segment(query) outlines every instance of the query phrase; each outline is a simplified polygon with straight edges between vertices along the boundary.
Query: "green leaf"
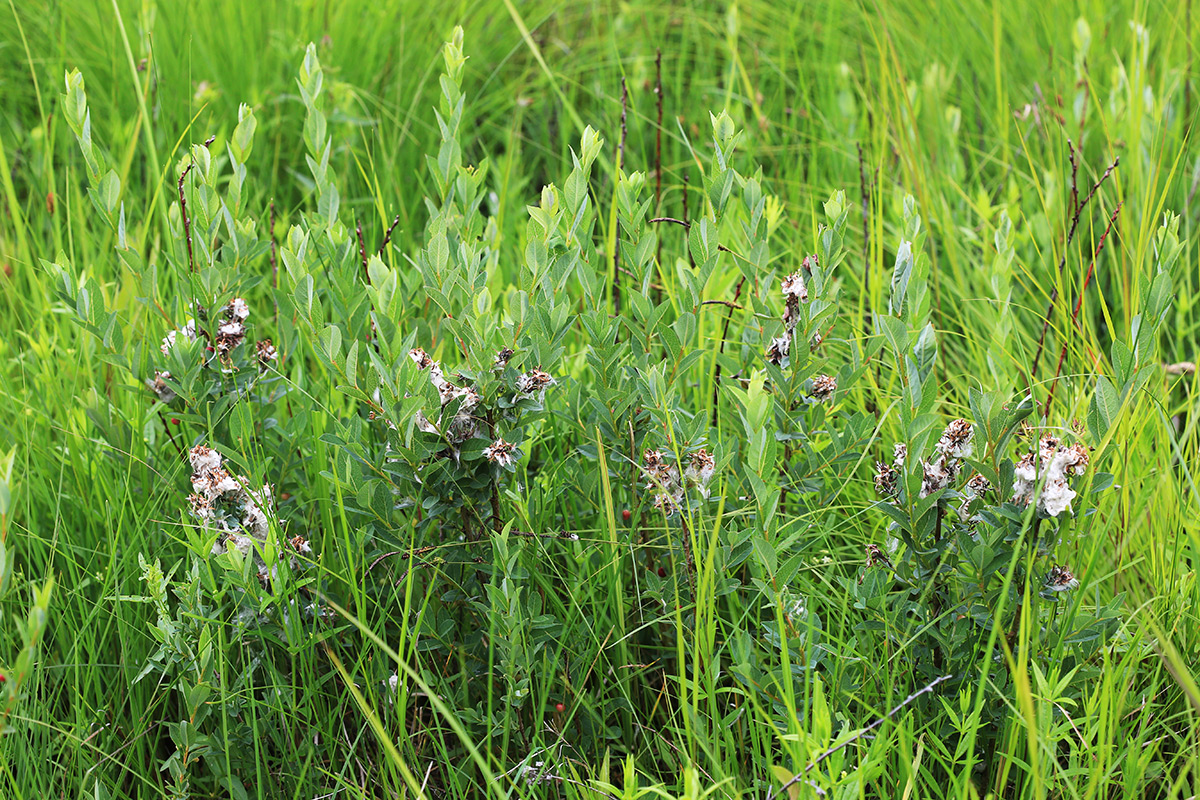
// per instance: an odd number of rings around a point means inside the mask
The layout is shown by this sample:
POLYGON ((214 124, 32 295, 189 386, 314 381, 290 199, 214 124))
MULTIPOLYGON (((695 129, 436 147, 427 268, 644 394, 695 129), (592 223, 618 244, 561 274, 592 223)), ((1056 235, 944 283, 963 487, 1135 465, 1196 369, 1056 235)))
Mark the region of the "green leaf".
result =
POLYGON ((248 105, 242 104, 239 109, 240 120, 229 143, 235 159, 239 162, 246 163, 252 150, 254 134, 257 126, 257 122, 252 110, 248 105))
POLYGON ((923 328, 913 349, 917 370, 921 383, 924 384, 928 377, 936 360, 938 350, 935 330, 930 322, 923 328))
POLYGON ((1089 431, 1096 443, 1102 441, 1118 416, 1121 405, 1121 399, 1114 385, 1104 376, 1099 376, 1097 380, 1097 386, 1090 405, 1088 420, 1089 431))
POLYGON ((117 173, 113 170, 109 170, 101 180, 97 190, 99 203, 106 212, 110 215, 116 211, 119 200, 121 184, 117 173))
POLYGON ((314 296, 314 282, 311 275, 305 275, 297 281, 294 293, 294 298, 297 305, 305 311, 306 315, 311 319, 313 310, 314 296))
POLYGON ((327 359, 329 363, 334 364, 341 353, 341 332, 339 327, 333 324, 329 324, 318 336, 318 340, 320 347, 320 353, 327 359))
POLYGON ((879 329, 898 360, 908 350, 909 335, 908 329, 903 321, 896 317, 879 315, 876 319, 879 329))
POLYGON ((239 402, 233 408, 230 421, 230 430, 234 438, 234 443, 243 451, 248 451, 253 443, 254 435, 254 428, 252 416, 248 402, 239 402))
POLYGON ((911 241, 903 240, 898 247, 891 282, 891 295, 889 299, 889 313, 898 316, 902 315, 905 300, 914 265, 914 258, 911 241))

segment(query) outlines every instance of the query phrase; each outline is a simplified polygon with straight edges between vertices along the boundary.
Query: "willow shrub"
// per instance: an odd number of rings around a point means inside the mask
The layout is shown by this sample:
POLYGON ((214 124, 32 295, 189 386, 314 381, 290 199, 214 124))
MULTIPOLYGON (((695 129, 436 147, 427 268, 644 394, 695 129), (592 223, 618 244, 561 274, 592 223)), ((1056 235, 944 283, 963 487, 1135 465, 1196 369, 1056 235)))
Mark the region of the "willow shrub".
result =
MULTIPOLYGON (((1090 534, 1094 497, 1113 481, 1099 471, 1122 400, 1145 384, 1178 253, 1177 220, 1167 219, 1157 241, 1152 287, 1129 341, 1113 343, 1114 378, 1099 378, 1086 427, 1040 418, 1026 390, 969 391, 972 420, 944 418, 919 210, 906 198, 888 301, 865 334, 837 314, 850 206, 841 192, 828 199, 806 254, 772 249, 783 212, 757 168, 739 171, 738 132, 727 114, 714 115, 701 207, 693 219, 652 218, 652 177, 601 157, 614 149, 588 126, 561 178, 532 197, 516 263, 506 263, 491 191, 497 179, 487 158, 467 164, 461 30, 445 47, 436 150, 427 157, 427 219, 418 246, 369 245, 343 205, 331 155, 339 145, 325 108, 325 76, 311 44, 298 74, 313 205, 275 242, 245 180, 257 122, 246 105, 226 142, 194 144, 178 166, 171 240, 154 252, 129 238, 120 181, 91 128, 83 77, 67 74, 63 110, 83 152, 96 216, 114 231, 119 256, 145 309, 133 331, 121 308, 108 308, 101 287, 58 257, 59 294, 146 400, 140 427, 109 412, 93 414, 116 459, 141 435, 159 465, 190 465, 192 490, 175 495, 191 561, 166 569, 146 558, 142 568, 161 646, 142 674, 163 675, 178 691, 181 722, 169 726, 178 750, 165 764, 181 797, 197 779, 241 790, 237 773, 252 733, 244 723, 216 724, 210 699, 229 690, 213 676, 214 618, 284 658, 336 615, 390 607, 376 633, 417 670, 373 675, 401 708, 414 703, 429 664, 454 661, 472 678, 454 689, 455 712, 473 741, 488 741, 496 764, 532 780, 567 780, 557 764, 534 758, 516 729, 537 731, 576 645, 564 637, 577 614, 612 632, 613 664, 655 663, 663 675, 691 676, 679 691, 736 691, 756 712, 706 723, 739 731, 759 720, 774 726, 767 747, 804 760, 850 730, 834 731, 820 684, 853 693, 866 683, 824 638, 821 610, 799 587, 810 529, 846 529, 845 502, 876 451, 877 521, 887 532, 861 542, 867 563, 838 578, 852 605, 858 653, 907 654, 909 689, 948 675, 936 693, 968 700, 973 686, 1010 698, 1013 653, 1021 648, 1085 681, 1088 656, 1115 631, 1121 600, 1084 613, 1071 591, 1083 580, 1055 556, 1063 539, 1090 534), (355 533, 350 541, 321 533, 317 496, 330 499, 355 533), (603 590, 547 593, 547 553, 574 588, 600 575, 603 590), (278 486, 297 459, 326 458, 317 481, 278 486), (880 442, 876 414, 891 404, 899 438, 880 442), (607 210, 595 190, 599 162, 614 185, 607 210), (396 573, 376 565, 401 558, 401 604, 394 604, 396 573), (869 370, 887 370, 896 380, 863 382, 869 370), (898 396, 869 396, 873 385, 899 387, 898 396), (707 668, 717 652, 729 666, 719 674, 707 668), (663 237, 663 226, 685 229, 686 237, 663 237), (341 398, 320 395, 331 380, 341 398)), ((585 754, 621 747, 662 684, 618 670, 592 672, 574 691, 598 698, 570 709, 575 723, 559 732, 585 754)), ((957 739, 961 758, 986 758, 991 733, 957 739)), ((995 240, 998 257, 1013 258, 1006 223, 995 240)), ((996 722, 1006 706, 989 701, 975 711, 996 722)), ((350 656, 358 637, 322 638, 350 656)))

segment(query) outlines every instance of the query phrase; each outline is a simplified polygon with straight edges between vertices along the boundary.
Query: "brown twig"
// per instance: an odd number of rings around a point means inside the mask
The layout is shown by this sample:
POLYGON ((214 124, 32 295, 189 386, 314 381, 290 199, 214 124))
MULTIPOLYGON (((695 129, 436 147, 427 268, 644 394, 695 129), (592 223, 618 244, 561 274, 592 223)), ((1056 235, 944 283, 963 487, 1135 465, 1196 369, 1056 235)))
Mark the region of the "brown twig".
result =
MULTIPOLYGON (((656 217, 647 221, 650 223, 660 223, 664 222, 679 225, 690 231, 690 222, 676 218, 668 217, 656 217)), ((719 251, 728 253, 736 258, 743 259, 745 258, 726 246, 718 243, 717 247, 719 251)), ((691 265, 695 267, 694 260, 691 265)))
POLYGON ((1072 319, 1073 324, 1077 324, 1080 312, 1084 294, 1093 276, 1097 257, 1103 248, 1107 237, 1111 231, 1124 204, 1119 202, 1110 217, 1105 230, 1095 249, 1080 292, 1073 310, 1072 319))
POLYGON ((180 202, 181 217, 183 222, 190 272, 195 272, 195 265, 193 253, 191 229, 190 221, 187 210, 184 188, 184 183, 187 176, 194 167, 196 162, 192 161, 185 169, 178 180, 178 191, 180 202))
MULTIPOLYGON (((1072 314, 1072 326, 1077 325, 1084 295, 1093 275, 1097 257, 1103 249, 1107 238, 1113 227, 1122 207, 1122 203, 1118 203, 1104 231, 1095 248, 1072 314)), ((1067 350, 1068 344, 1065 340, 1061 348, 1056 371, 1054 378, 1051 383, 1043 413, 1043 418, 1048 420, 1057 382, 1061 374, 1067 350)))
POLYGON ((376 254, 382 257, 386 247, 390 243, 392 235, 400 220, 400 216, 398 213, 387 230, 376 254))
MULTIPOLYGON (((705 300, 700 303, 701 306, 708 305, 722 305, 732 309, 742 310, 745 307, 733 301, 719 300, 705 300)), ((739 291, 740 289, 740 281, 739 283, 739 291)))
POLYGON ((278 289, 278 277, 275 232, 275 206, 272 198, 269 205, 269 232, 270 242, 269 261, 272 271, 272 275, 274 288, 278 289))
MULTIPOLYGON (((629 269, 621 266, 620 271, 623 275, 628 277, 633 281, 637 281, 639 277, 629 269)), ((661 291, 662 285, 652 281, 649 285, 657 291, 661 291)))
POLYGON ((1078 174, 1078 163, 1077 152, 1070 138, 1068 136, 1067 141, 1069 153, 1069 161, 1071 165, 1071 198, 1070 211, 1073 215, 1078 208, 1079 201, 1077 172, 1078 174))
MULTIPOLYGON (((656 97, 657 117, 655 151, 655 214, 661 213, 662 161, 661 140, 663 109, 662 72, 662 54, 661 49, 656 50, 656 79, 654 92, 656 97)), ((656 258, 656 263, 661 266, 662 241, 660 236, 657 243, 656 258)))
MULTIPOLYGON (((843 749, 861 738, 890 719, 919 697, 931 691, 939 684, 952 678, 952 675, 941 675, 922 688, 910 695, 884 715, 846 740, 829 748, 810 761, 803 770, 784 783, 778 793, 785 793, 791 786, 803 781, 815 790, 820 796, 825 796, 826 792, 805 777, 825 759, 843 749)), ((775 793, 768 788, 767 800, 771 800, 775 793)))
MULTIPOLYGON (((1077 203, 1063 248, 1063 253, 1056 272, 1061 275, 1064 269, 1070 245, 1074 238, 1078 223, 1083 211, 1101 186, 1119 165, 1119 156, 1111 164, 1093 186, 1082 202, 1077 203)), ((1036 380, 1037 370, 1051 318, 1058 296, 1057 284, 1052 290, 1042 329, 1030 372, 1031 380, 1036 380)), ((1077 189, 1073 188, 1073 193, 1077 198, 1077 189)), ((1075 174, 1073 170, 1073 180, 1075 174)))
POLYGON ((370 285, 370 280, 367 257, 365 247, 365 243, 362 231, 361 221, 356 218, 356 233, 359 246, 361 264, 364 272, 364 278, 370 285))
POLYGON ((564 530, 555 533, 541 534, 513 529, 509 532, 514 535, 526 538, 543 539, 550 539, 572 541, 580 541, 579 535, 575 533, 571 533, 564 530))
MULTIPOLYGON (((685 228, 690 229, 688 202, 690 180, 688 172, 685 171, 683 177, 684 186, 683 189, 683 219, 681 223, 685 228)), ((685 243, 690 266, 694 271, 695 263, 694 256, 690 249, 690 243, 685 236, 685 243)), ((677 220, 669 220, 671 221, 678 222, 677 220)))
POLYGON ((857 148, 860 177, 860 189, 862 209, 863 249, 864 264, 863 281, 864 312, 863 321, 865 335, 870 335, 871 329, 870 280, 871 267, 870 250, 869 221, 870 192, 867 182, 862 144, 858 143, 857 148))
MULTIPOLYGON (((724 344, 727 338, 733 310, 743 308, 737 303, 743 290, 746 278, 743 273, 736 286, 733 301, 714 300, 704 301, 700 305, 712 303, 729 306, 730 310, 724 320, 719 349, 719 355, 723 354, 724 344)), ((718 409, 719 387, 721 376, 721 366, 718 361, 714 374, 713 397, 712 426, 716 426, 718 417, 718 409)), ((656 217, 648 221, 652 223, 670 223, 682 226, 686 230, 690 230, 690 223, 685 219, 680 219, 669 217, 656 217)), ((717 244, 718 250, 729 253, 735 258, 741 258, 737 253, 722 244, 717 244)))
MULTIPOLYGON (((624 163, 624 155, 627 133, 627 106, 628 94, 626 78, 621 77, 621 101, 620 134, 618 149, 616 180, 620 180, 621 173, 624 163)), ((620 226, 618 221, 613 238, 613 274, 612 293, 614 313, 619 313, 620 309, 620 226)))
MULTIPOLYGON (((498 481, 492 479, 490 489, 490 502, 492 514, 492 526, 495 533, 500 534, 503 529, 503 523, 501 517, 501 511, 498 487, 498 481)), ((495 421, 491 410, 489 410, 486 417, 486 421, 490 437, 495 441, 496 435, 496 430, 495 421)))
POLYGON ((168 438, 178 451, 181 457, 186 459, 186 455, 183 449, 176 440, 170 429, 170 426, 161 408, 160 407, 158 414, 163 425, 168 438))
MULTIPOLYGON (((724 345, 728 335, 728 331, 732 316, 733 308, 742 308, 737 302, 743 289, 746 278, 743 273, 737 284, 733 301, 729 304, 730 310, 726 315, 723 326, 719 347, 718 359, 723 353, 724 345)), ((721 364, 718 360, 714 374, 712 422, 712 426, 716 427, 718 419, 719 404, 719 387, 721 379, 721 364)))

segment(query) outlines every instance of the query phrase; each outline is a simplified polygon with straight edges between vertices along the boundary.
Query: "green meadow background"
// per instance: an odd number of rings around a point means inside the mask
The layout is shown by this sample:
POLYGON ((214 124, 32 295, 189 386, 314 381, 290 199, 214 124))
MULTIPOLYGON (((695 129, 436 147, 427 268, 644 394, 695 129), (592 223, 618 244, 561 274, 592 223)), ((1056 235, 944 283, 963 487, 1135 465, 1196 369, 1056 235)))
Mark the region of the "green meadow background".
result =
MULTIPOLYGON (((1056 407, 1066 419, 1082 417, 1115 338, 1127 337, 1164 212, 1178 213, 1185 252, 1159 354, 1164 365, 1196 360, 1196 237, 1200 150, 1191 135, 1198 108, 1191 0, 1054 1, 550 2, 527 0, 450 1, 6 0, 0 10, 0 529, 13 573, 0 601, 0 672, 13 666, 34 587, 55 583, 35 669, 18 697, 1 694, 0 795, 13 798, 170 796, 159 763, 173 751, 166 728, 180 713, 166 683, 135 679, 154 649, 152 607, 124 599, 143 592, 137 554, 183 562, 184 464, 165 474, 129 467, 166 445, 148 402, 65 312, 44 263, 63 251, 137 331, 147 318, 86 193, 84 163, 59 110, 64 72, 78 68, 86 78, 92 127, 118 166, 128 222, 152 248, 167 240, 178 163, 192 143, 232 132, 240 102, 253 105, 259 125, 247 183, 251 208, 273 208, 279 236, 312 204, 295 76, 307 42, 318 44, 344 209, 376 243, 395 217, 399 252, 415 249, 426 217, 425 153, 435 150, 440 48, 456 24, 465 27, 466 162, 492 157, 492 206, 505 256, 489 284, 499 290, 515 282, 527 212, 543 184, 561 179, 585 124, 596 126, 611 148, 595 177, 597 197, 611 197, 611 150, 620 135, 621 79, 628 85, 627 168, 652 170, 661 145, 662 214, 682 217, 685 195, 695 207, 712 112, 725 108, 744 132, 741 153, 759 163, 785 214, 776 245, 783 270, 809 250, 821 202, 839 188, 868 215, 853 214, 842 281, 843 310, 857 325, 886 300, 903 196, 913 195, 925 221, 945 414, 963 414, 970 387, 1022 392, 1051 292, 1074 301, 1109 215, 1124 205, 1074 324, 1059 310, 1034 395, 1042 394, 1062 342, 1068 346, 1056 407), (996 312, 989 249, 1003 210, 1014 222, 1013 309, 996 312), (1082 192, 1120 159, 1066 251, 1072 167, 1068 140, 1076 147, 1082 192), (102 438, 126 424, 130 459, 113 459, 102 438), (662 120, 653 91, 661 53, 662 120)), ((1194 370, 1161 370, 1126 406, 1106 468, 1117 476, 1087 540, 1072 543, 1071 564, 1086 577, 1081 603, 1096 607, 1120 596, 1124 615, 1117 638, 1097 656, 1082 695, 1060 691, 1048 663, 1029 670, 1001 737, 1004 768, 952 780, 955 742, 929 733, 961 713, 953 697, 900 714, 849 757, 874 763, 850 797, 1188 798, 1200 792, 1197 667, 1200 654, 1194 370)), ((663 711, 669 700, 645 690, 641 704, 548 689, 530 748, 553 747, 557 714, 634 720, 610 747, 568 754, 577 782, 531 783, 504 775, 518 760, 497 753, 491 786, 472 766, 449 720, 428 710, 407 720, 387 704, 387 659, 355 626, 336 628, 378 728, 333 670, 317 641, 281 653, 224 640, 228 652, 269 661, 260 685, 242 687, 239 724, 253 731, 240 778, 247 797, 407 797, 397 762, 428 776, 428 796, 599 797, 583 785, 603 779, 618 796, 764 796, 777 764, 799 770, 764 737, 724 735, 722 724, 698 729, 663 711)), ((864 544, 884 536, 865 464, 839 497, 841 524, 816 532, 793 588, 823 611, 828 660, 880 666, 862 697, 824 687, 839 726, 863 727, 889 707, 888 686, 906 686, 903 657, 864 650, 842 582, 858 575, 864 544)), ((344 528, 343 500, 320 477, 333 457, 317 443, 303 469, 314 550, 351 580, 369 580, 344 528)), ((569 557, 529 554, 540 590, 570 608, 603 606, 608 572, 573 570, 569 557)), ((608 510, 570 490, 572 475, 552 469, 537 490, 547 527, 562 519, 596 531, 608 510)), ((562 633, 576 664, 609 663, 608 640, 584 619, 567 616, 562 633)), ((331 376, 301 367, 290 376, 331 413, 348 412, 331 376)), ((468 674, 447 663, 428 673, 451 711, 468 674)), ((865 388, 862 400, 886 409, 895 388, 884 381, 865 388)), ((389 605, 356 609, 365 627, 383 627, 389 605)), ((712 297, 729 297, 738 272, 731 267, 708 288, 712 297)), ((197 780, 195 796, 227 796, 225 788, 197 780)), ((545 443, 545 461, 568 457, 545 443)), ((878 441, 893 441, 885 414, 878 441)))

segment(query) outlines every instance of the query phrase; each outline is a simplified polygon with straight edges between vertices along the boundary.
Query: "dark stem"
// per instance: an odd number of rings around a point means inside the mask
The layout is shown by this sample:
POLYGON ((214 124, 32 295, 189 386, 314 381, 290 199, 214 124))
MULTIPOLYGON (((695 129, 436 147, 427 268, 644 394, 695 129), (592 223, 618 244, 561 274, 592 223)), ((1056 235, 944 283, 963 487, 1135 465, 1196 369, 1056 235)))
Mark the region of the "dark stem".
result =
POLYGON ((1078 154, 1070 138, 1068 136, 1067 141, 1069 152, 1069 161, 1071 165, 1071 194, 1070 213, 1074 214, 1078 208, 1079 201, 1078 188, 1078 154))
POLYGON ((169 439, 179 452, 180 456, 186 459, 186 455, 183 449, 176 440, 170 429, 171 428, 161 408, 158 411, 161 421, 163 422, 164 428, 169 439))
POLYGON ((503 530, 498 489, 498 483, 494 480, 491 485, 491 495, 490 499, 491 503, 493 522, 493 531, 498 534, 503 530))
MULTIPOLYGON (((683 219, 681 223, 684 227, 690 229, 689 212, 688 205, 689 185, 690 181, 688 172, 685 171, 683 177, 684 186, 683 189, 683 219)), ((691 268, 695 270, 695 264, 694 257, 690 249, 690 244, 685 236, 685 244, 691 268)))
POLYGON ((189 272, 195 272, 195 265, 192 244, 191 225, 187 210, 184 188, 184 183, 187 176, 194 167, 194 160, 186 168, 181 175, 178 182, 178 191, 180 203, 181 215, 183 223, 188 256, 189 268, 189 272))
POLYGON ((367 258, 364 239, 360 220, 356 218, 356 233, 359 246, 361 264, 364 272, 364 278, 369 285, 370 281, 367 258))
MULTIPOLYGON (((1118 203, 1108 222, 1105 230, 1095 248, 1072 314, 1072 327, 1077 326, 1084 295, 1093 275, 1097 257, 1103 249, 1107 238, 1113 227, 1122 207, 1122 203, 1118 203)), ((1055 375, 1051 383, 1046 403, 1044 407, 1043 418, 1048 420, 1057 382, 1062 372, 1068 345, 1066 340, 1062 345, 1055 375)))
MULTIPOLYGON (((785 442, 784 452, 782 462, 779 467, 779 478, 780 484, 778 506, 778 514, 782 517, 786 517, 786 506, 788 469, 792 455, 790 442, 785 442)), ((794 409, 789 408, 789 415, 794 409)))
POLYGON ((510 533, 515 536, 538 539, 547 539, 571 541, 578 541, 580 537, 576 534, 563 530, 557 533, 538 533, 523 531, 516 529, 511 529, 510 533))
MULTIPOLYGON (((490 499, 492 514, 492 526, 495 533, 500 534, 503 529, 498 488, 498 480, 492 480, 490 483, 490 499)), ((490 437, 495 441, 496 435, 494 418, 491 410, 489 410, 486 419, 490 437)))
MULTIPOLYGON (((690 222, 676 218, 668 217, 656 217, 647 221, 650 223, 672 223, 683 227, 687 230, 690 230, 690 222)), ((717 247, 719 251, 728 253, 738 259, 745 260, 745 258, 723 244, 718 244, 717 247)), ((692 266, 695 266, 693 261, 692 266)))
MULTIPOLYGON (((730 309, 727 313, 724 322, 719 346, 718 359, 714 374, 713 397, 712 426, 716 427, 718 420, 718 407, 719 388, 722 372, 721 365, 719 360, 723 352, 725 342, 727 338, 733 310, 735 308, 742 308, 737 303, 744 286, 746 278, 743 273, 737 284, 733 301, 727 304, 730 309)), ((705 301, 709 302, 724 302, 722 301, 705 301)))
MULTIPOLYGON (((1119 164, 1119 156, 1111 164, 1075 209, 1064 246, 1064 250, 1056 272, 1061 275, 1065 267, 1069 246, 1072 242, 1083 211, 1094 196, 1102 184, 1108 179, 1119 164)), ((1036 380, 1037 370, 1051 318, 1058 296, 1057 284, 1052 290, 1037 348, 1030 373, 1031 380, 1036 380)), ((1073 193, 1077 196, 1077 191, 1073 189, 1073 193)))
POLYGON ((860 142, 857 146, 860 180, 860 189, 862 210, 863 249, 864 265, 863 280, 864 314, 863 318, 864 334, 869 336, 871 332, 870 279, 871 269, 869 223, 870 192, 866 177, 865 164, 862 146, 860 142))
POLYGON ((477 541, 470 518, 471 513, 467 505, 460 506, 460 517, 462 529, 465 541, 469 542, 473 542, 477 541))
POLYGON ((381 258, 391 239, 392 235, 400 220, 400 216, 398 213, 387 230, 381 244, 378 249, 377 253, 381 258))
MULTIPOLYGON (((621 77, 621 102, 620 135, 618 149, 616 181, 619 181, 624 163, 624 155, 627 132, 627 105, 628 95, 626 79, 621 77)), ((612 293, 614 309, 614 313, 619 313, 620 309, 620 227, 619 220, 614 232, 613 245, 613 264, 612 293)))
MULTIPOLYGON (((661 193, 662 179, 661 140, 663 109, 662 70, 662 54, 660 48, 656 52, 656 76, 655 89, 657 112, 656 139, 655 148, 655 174, 656 178, 655 195, 655 214, 661 213, 661 193)), ((657 243, 656 262, 661 268, 662 240, 660 236, 657 243)), ((656 302, 661 301, 661 291, 656 291, 656 302)))
POLYGON ((276 249, 275 228, 275 210, 274 201, 271 200, 269 206, 269 224, 270 250, 269 261, 272 271, 272 275, 274 288, 278 289, 278 275, 276 249))
MULTIPOLYGON (((700 303, 701 306, 708 305, 722 305, 732 309, 742 309, 743 307, 735 302, 723 300, 705 300, 700 303)), ((738 286, 740 291, 740 281, 738 286)), ((744 281, 744 275, 742 279, 744 281)))

